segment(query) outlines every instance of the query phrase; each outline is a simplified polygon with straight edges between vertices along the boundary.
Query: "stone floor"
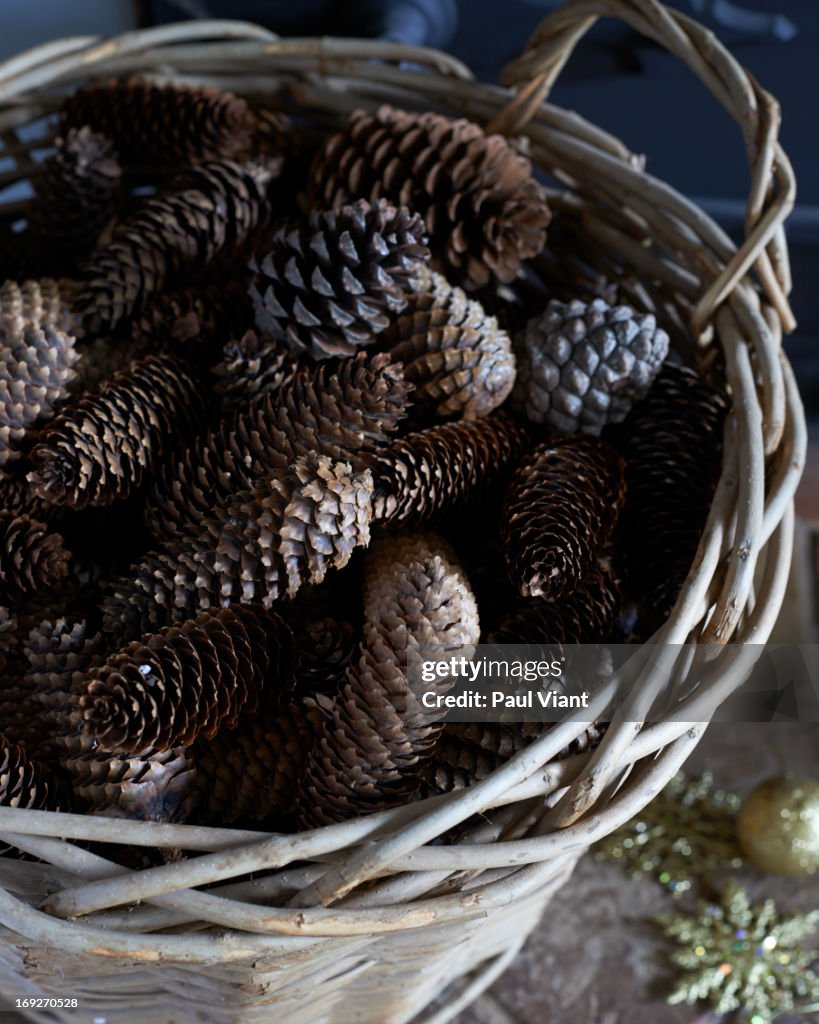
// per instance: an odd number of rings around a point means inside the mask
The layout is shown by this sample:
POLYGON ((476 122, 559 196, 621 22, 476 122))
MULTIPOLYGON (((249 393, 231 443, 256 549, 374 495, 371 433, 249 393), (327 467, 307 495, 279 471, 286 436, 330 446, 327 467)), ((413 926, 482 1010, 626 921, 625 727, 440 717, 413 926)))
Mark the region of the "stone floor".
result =
MULTIPOLYGON (((587 857, 583 860, 513 964, 485 995, 457 1018, 456 1024, 716 1024, 716 1018, 692 1006, 669 1007, 663 999, 671 978, 663 956, 667 948, 651 918, 672 908, 675 902, 652 882, 631 880, 619 867, 587 857)), ((759 781, 789 771, 819 779, 819 723, 767 723, 741 726, 726 723, 712 725, 687 765, 688 772, 712 771, 721 786, 743 795, 759 781)), ((794 572, 776 633, 782 641, 819 642, 819 446, 813 446, 799 497, 794 572)), ((783 909, 819 908, 819 878, 796 882, 745 871, 740 878, 754 896, 774 898, 783 909)), ((780 1020, 777 1024, 819 1022, 819 1013, 780 1020)))

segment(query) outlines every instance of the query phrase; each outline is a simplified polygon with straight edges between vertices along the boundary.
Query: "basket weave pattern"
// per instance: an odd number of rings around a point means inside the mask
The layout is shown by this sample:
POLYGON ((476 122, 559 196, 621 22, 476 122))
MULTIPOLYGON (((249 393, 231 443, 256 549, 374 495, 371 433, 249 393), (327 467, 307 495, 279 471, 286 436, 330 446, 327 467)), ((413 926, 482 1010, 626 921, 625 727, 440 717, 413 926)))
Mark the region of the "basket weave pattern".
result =
MULTIPOLYGON (((131 33, 114 40, 72 39, 43 46, 0 66, 0 187, 31 178, 38 170, 31 155, 50 129, 46 122, 65 92, 91 77, 138 72, 164 79, 216 84, 274 105, 287 102, 327 129, 339 124, 352 109, 382 104, 468 117, 511 136, 526 134, 533 162, 566 188, 553 201, 595 252, 600 269, 662 318, 693 365, 707 365, 719 347, 734 405, 726 430, 723 472, 695 565, 659 639, 668 645, 697 640, 703 652, 702 683, 672 720, 636 729, 658 697, 650 664, 595 751, 556 762, 554 758, 585 726, 562 723, 481 783, 463 791, 298 835, 157 824, 0 808, 0 838, 40 860, 0 860, 0 990, 10 995, 76 995, 87 1014, 140 1024, 279 1021, 336 1024, 439 1024, 450 1019, 507 966, 584 849, 636 813, 666 784, 694 747, 712 710, 742 681, 753 659, 746 645, 765 643, 780 608, 789 570, 793 527, 792 497, 805 459, 805 427, 796 386, 780 345, 794 325, 787 298, 790 282, 782 225, 794 201, 793 174, 777 140, 778 106, 701 25, 653 0, 572 0, 545 20, 521 56, 505 72, 504 87, 478 84, 459 62, 435 51, 359 40, 280 40, 260 28, 236 22, 198 22, 131 33), (741 127, 752 172, 744 242, 739 248, 697 207, 643 170, 643 161, 595 125, 544 101, 579 38, 603 15, 616 15, 684 60, 741 127), (198 851, 195 858, 134 873, 68 839, 198 851), (433 840, 466 821, 459 843, 436 846, 433 840), (490 820, 473 815, 495 808, 490 820)), ((603 691, 591 700, 590 717, 600 717, 611 695, 603 691)), ((659 644, 654 662, 675 661, 673 648, 659 644)), ((7 201, 3 214, 13 219, 20 207, 7 201)))

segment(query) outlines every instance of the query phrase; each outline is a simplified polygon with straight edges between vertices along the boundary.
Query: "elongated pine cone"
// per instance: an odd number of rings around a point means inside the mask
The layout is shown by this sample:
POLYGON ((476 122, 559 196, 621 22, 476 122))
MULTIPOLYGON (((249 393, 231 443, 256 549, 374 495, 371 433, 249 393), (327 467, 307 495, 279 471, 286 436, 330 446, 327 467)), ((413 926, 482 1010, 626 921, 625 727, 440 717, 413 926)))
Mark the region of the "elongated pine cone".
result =
POLYGON ((446 305, 436 306, 434 293, 424 292, 412 296, 409 307, 384 333, 380 343, 393 359, 404 364, 405 377, 414 386, 413 403, 437 418, 455 417, 469 419, 485 416, 504 402, 512 389, 515 379, 515 360, 508 335, 499 328, 494 318, 486 316, 478 303, 470 301, 461 289, 452 288, 450 301, 446 305))
POLYGON ((301 777, 297 813, 302 826, 317 826, 404 802, 418 785, 420 771, 431 754, 442 727, 435 713, 425 709, 407 676, 408 653, 421 647, 451 650, 477 644, 480 632, 477 604, 465 574, 444 542, 432 536, 409 535, 381 539, 366 556, 364 602, 365 623, 360 656, 349 671, 347 681, 334 701, 315 698, 327 715, 301 777))
POLYGON ((501 530, 510 580, 522 597, 558 598, 574 590, 591 571, 598 557, 604 554, 612 536, 625 493, 622 459, 608 444, 594 439, 569 437, 539 444, 516 470, 507 489, 501 521, 501 530))
POLYGON ((424 217, 435 261, 449 279, 470 291, 481 287, 493 279, 508 282, 516 276, 521 260, 535 256, 543 247, 550 213, 543 190, 533 177, 531 163, 501 135, 486 135, 480 125, 464 120, 453 120, 431 112, 420 114, 383 106, 373 114, 360 110, 353 112, 346 130, 331 137, 317 156, 311 172, 310 190, 315 204, 337 207, 351 199, 384 199, 411 207, 424 217))
POLYGON ((131 337, 136 342, 147 339, 165 349, 182 350, 192 358, 209 362, 227 338, 240 336, 252 326, 254 320, 252 305, 245 286, 235 280, 219 285, 189 286, 161 293, 152 300, 131 323, 131 337))
POLYGON ((0 603, 16 602, 26 595, 41 590, 53 589, 67 574, 70 555, 62 546, 62 539, 57 533, 49 533, 47 526, 25 515, 15 516, 0 511, 0 603))
POLYGON ((232 729, 243 714, 256 712, 262 702, 274 699, 293 685, 294 657, 292 634, 278 615, 255 604, 204 611, 194 619, 131 643, 91 672, 78 703, 77 717, 81 730, 103 749, 126 754, 139 754, 149 750, 160 752, 192 743, 198 738, 210 739, 221 729, 232 729))
POLYGON ((323 455, 337 460, 354 460, 357 455, 385 444, 404 416, 409 400, 401 369, 384 354, 369 359, 363 354, 333 365, 305 366, 295 373, 290 383, 239 411, 189 449, 175 467, 170 467, 157 481, 147 517, 157 536, 170 536, 187 522, 195 522, 238 492, 252 487, 261 476, 284 473, 300 455, 323 455))
POLYGON ((384 522, 415 524, 458 512, 468 503, 479 503, 502 483, 509 468, 530 444, 526 429, 501 411, 479 420, 459 422, 432 427, 398 439, 369 457, 376 488, 374 503, 375 518, 384 522))
POLYGON ((304 693, 330 692, 336 690, 345 677, 356 648, 356 642, 353 628, 350 622, 327 616, 319 619, 299 620, 286 619, 294 632, 298 656, 297 682, 299 690, 304 693))
POLYGON ((548 424, 563 432, 599 435, 606 424, 622 422, 633 403, 644 398, 668 354, 669 339, 651 314, 642 314, 625 305, 610 306, 600 298, 588 304, 575 300, 566 304, 553 299, 542 316, 530 320, 517 343, 519 370, 515 392, 517 404, 532 422, 548 424))
MULTIPOLYGON (((10 742, 6 736, 0 733, 0 806, 24 808, 34 810, 59 810, 64 802, 57 783, 44 767, 31 760, 21 746, 10 742)), ((0 852, 9 847, 0 847, 0 852)))
POLYGON ((195 164, 208 160, 242 157, 248 150, 256 122, 244 99, 211 87, 194 87, 178 84, 160 87, 134 76, 125 80, 96 83, 76 91, 64 101, 60 111, 61 131, 87 126, 111 139, 124 162, 139 166, 171 166, 195 164))
POLYGON ((222 397, 224 405, 228 408, 275 393, 292 380, 299 363, 289 350, 274 342, 262 342, 254 330, 248 330, 237 340, 231 340, 224 347, 222 361, 214 367, 213 371, 217 378, 216 390, 222 397))
POLYGON ((619 586, 610 568, 603 563, 593 569, 574 590, 553 601, 540 598, 519 600, 490 635, 487 642, 495 644, 538 644, 547 645, 570 644, 574 645, 603 643, 610 640, 620 605, 619 586))
POLYGON ((88 670, 101 662, 105 644, 102 634, 90 631, 86 620, 72 620, 62 617, 54 620, 43 620, 31 629, 23 644, 23 651, 28 667, 26 678, 30 685, 27 709, 31 726, 26 744, 27 748, 35 759, 50 766, 62 761, 63 739, 68 731, 73 732, 69 716, 88 670))
POLYGON ((35 196, 27 210, 28 230, 25 237, 38 251, 38 256, 51 267, 69 271, 73 262, 89 253, 113 215, 121 178, 121 169, 110 141, 87 127, 68 130, 65 137, 56 139, 57 152, 44 162, 35 183, 35 196))
POLYGON ((77 301, 78 312, 83 316, 86 328, 92 333, 111 328, 146 305, 155 293, 170 285, 183 270, 209 262, 221 249, 243 239, 268 216, 268 207, 265 190, 274 173, 272 168, 262 163, 241 165, 225 159, 203 163, 187 175, 180 191, 146 200, 139 211, 117 228, 110 243, 98 251, 86 271, 86 283, 77 301))
POLYGON ((722 433, 728 405, 725 396, 708 384, 691 368, 667 364, 646 396, 612 437, 626 460, 627 497, 621 520, 620 535, 629 585, 658 622, 667 618, 694 560, 720 473, 722 461, 722 433))
POLYGON ((29 455, 33 468, 27 477, 35 494, 48 502, 78 509, 90 505, 108 505, 135 492, 164 456, 183 439, 193 437, 204 421, 207 399, 205 384, 195 369, 170 356, 151 356, 130 369, 118 374, 96 394, 86 395, 50 422, 29 455))
POLYGON ((256 314, 256 325, 262 335, 318 359, 351 355, 371 341, 390 324, 390 315, 405 308, 412 275, 419 261, 428 260, 423 221, 403 207, 397 208, 384 201, 366 202, 362 200, 333 212, 314 211, 305 226, 280 229, 273 238, 271 250, 262 258, 254 258, 250 265, 254 275, 250 290, 256 314))
POLYGON ((305 701, 291 701, 262 706, 257 714, 244 716, 233 730, 219 732, 210 742, 198 742, 190 751, 193 767, 191 786, 196 802, 195 818, 205 823, 229 824, 238 821, 257 821, 274 816, 289 816, 293 811, 296 791, 321 718, 320 712, 305 701))
POLYGON ((78 360, 74 337, 52 326, 26 323, 20 332, 0 326, 0 468, 20 456, 17 448, 31 426, 50 418, 56 405, 67 397, 70 385, 77 375, 74 367, 78 360))
POLYGON ((262 479, 254 491, 241 492, 214 515, 186 528, 132 569, 130 576, 117 582, 102 606, 106 631, 126 640, 196 615, 202 608, 259 602, 267 608, 286 593, 293 596, 304 583, 320 583, 329 569, 346 566, 355 548, 369 544, 369 527, 372 517, 372 477, 369 471, 353 472, 349 464, 312 456, 298 459, 285 475, 262 479))
POLYGON ((49 278, 23 280, 22 282, 8 280, 0 284, 0 326, 4 331, 21 334, 27 324, 40 327, 49 326, 70 334, 76 335, 76 318, 71 308, 73 298, 70 284, 49 278))

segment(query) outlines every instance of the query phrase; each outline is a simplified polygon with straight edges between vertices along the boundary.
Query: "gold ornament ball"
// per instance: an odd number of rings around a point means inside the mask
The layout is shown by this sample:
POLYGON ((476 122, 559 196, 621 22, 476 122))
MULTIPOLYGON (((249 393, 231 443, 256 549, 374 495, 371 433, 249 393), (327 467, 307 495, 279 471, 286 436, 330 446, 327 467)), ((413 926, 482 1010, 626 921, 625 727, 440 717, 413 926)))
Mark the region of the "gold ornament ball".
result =
POLYGON ((765 782, 752 791, 743 802, 737 820, 737 837, 746 857, 759 869, 775 874, 791 876, 808 876, 819 870, 819 782, 784 775, 765 782))

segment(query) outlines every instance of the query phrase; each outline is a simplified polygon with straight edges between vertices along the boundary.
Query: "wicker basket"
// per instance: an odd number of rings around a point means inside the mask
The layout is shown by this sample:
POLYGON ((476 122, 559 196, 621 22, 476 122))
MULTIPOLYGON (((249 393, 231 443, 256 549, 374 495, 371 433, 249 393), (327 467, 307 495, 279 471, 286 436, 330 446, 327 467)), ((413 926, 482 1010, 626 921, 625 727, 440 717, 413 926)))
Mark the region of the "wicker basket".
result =
MULTIPOLYGON (((478 84, 458 61, 435 51, 362 40, 280 40, 256 26, 231 22, 199 22, 131 33, 112 40, 72 39, 46 45, 0 66, 1 185, 11 185, 38 173, 31 151, 42 147, 51 115, 65 90, 94 76, 136 71, 194 83, 211 82, 286 107, 329 128, 356 107, 389 103, 467 116, 508 134, 526 134, 534 162, 567 189, 555 201, 605 272, 630 281, 640 304, 658 309, 688 361, 724 375, 733 397, 721 479, 694 567, 634 695, 618 708, 601 745, 591 753, 556 762, 556 755, 585 726, 562 723, 487 779, 468 790, 298 835, 155 824, 0 808, 0 839, 38 857, 39 862, 0 859, 0 990, 6 996, 75 996, 83 1010, 78 1019, 145 1024, 276 1021, 342 1024, 448 1021, 505 969, 584 849, 638 811, 666 784, 696 744, 712 711, 745 677, 756 645, 766 641, 782 602, 791 557, 792 498, 804 460, 805 430, 798 393, 779 342, 794 325, 787 299, 790 281, 782 224, 793 202, 795 181, 777 140, 778 106, 701 25, 653 0, 573 0, 544 20, 522 56, 505 70, 507 88, 478 84), (739 249, 698 207, 644 172, 642 161, 611 136, 576 115, 543 102, 579 38, 603 15, 616 15, 684 60, 741 126, 752 173, 744 242, 739 249), (641 727, 657 697, 657 663, 667 663, 678 683, 687 671, 676 644, 691 638, 700 645, 702 680, 671 720, 641 727), (66 839, 199 851, 197 857, 136 873, 66 839), (436 837, 467 822, 456 845, 435 844, 436 837)), ((590 718, 604 713, 610 693, 594 697, 590 718)), ((54 1020, 77 1021, 77 1013, 52 1011, 54 1020)), ((8 201, 6 216, 19 216, 20 203, 8 201)))

